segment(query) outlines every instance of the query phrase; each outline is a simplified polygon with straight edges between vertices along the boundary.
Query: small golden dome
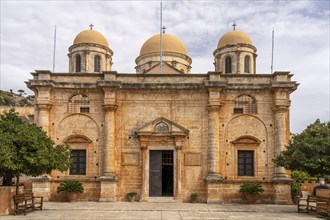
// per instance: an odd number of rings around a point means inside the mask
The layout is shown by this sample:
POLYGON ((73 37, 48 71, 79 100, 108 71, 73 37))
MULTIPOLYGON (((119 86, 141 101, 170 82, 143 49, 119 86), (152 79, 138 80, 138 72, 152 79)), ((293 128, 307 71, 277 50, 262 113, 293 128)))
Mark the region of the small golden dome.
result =
POLYGON ((104 36, 100 33, 98 31, 92 30, 84 30, 78 34, 74 40, 73 44, 88 43, 98 44, 107 47, 109 47, 108 42, 104 36))
MULTIPOLYGON (((162 33, 162 51, 165 52, 174 52, 183 54, 188 56, 188 52, 185 46, 182 41, 175 36, 173 35, 164 33, 163 35, 162 33)), ((160 34, 158 34, 153 36, 146 41, 141 48, 140 52, 140 56, 148 53, 156 52, 160 52, 160 34)))
POLYGON ((243 43, 246 44, 251 44, 252 46, 252 41, 250 37, 244 32, 238 30, 235 30, 228 32, 223 35, 220 39, 218 43, 217 49, 218 48, 228 45, 233 44, 243 43))

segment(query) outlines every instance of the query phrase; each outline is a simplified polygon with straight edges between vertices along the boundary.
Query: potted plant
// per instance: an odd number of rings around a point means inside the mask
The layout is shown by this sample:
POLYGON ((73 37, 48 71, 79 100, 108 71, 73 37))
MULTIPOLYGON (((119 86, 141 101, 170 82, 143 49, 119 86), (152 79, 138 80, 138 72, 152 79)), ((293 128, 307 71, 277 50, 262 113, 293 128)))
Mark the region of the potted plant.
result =
POLYGON ((83 193, 84 189, 82 183, 81 183, 77 181, 65 181, 61 183, 60 186, 57 187, 57 193, 63 192, 66 195, 67 201, 72 202, 76 201, 78 194, 79 193, 83 193))
POLYGON ((129 192, 129 194, 128 192, 126 196, 127 198, 130 202, 134 202, 136 198, 137 194, 136 192, 129 192))
POLYGON ((198 194, 196 193, 191 193, 190 196, 190 202, 192 203, 196 203, 198 198, 198 194))
POLYGON ((249 204, 255 203, 257 200, 260 193, 264 192, 264 190, 261 184, 257 183, 254 183, 248 182, 241 185, 240 188, 239 192, 245 197, 249 204))
POLYGON ((298 204, 300 197, 302 197, 301 184, 300 182, 294 182, 296 181, 292 182, 291 186, 291 190, 292 200, 294 204, 298 204))

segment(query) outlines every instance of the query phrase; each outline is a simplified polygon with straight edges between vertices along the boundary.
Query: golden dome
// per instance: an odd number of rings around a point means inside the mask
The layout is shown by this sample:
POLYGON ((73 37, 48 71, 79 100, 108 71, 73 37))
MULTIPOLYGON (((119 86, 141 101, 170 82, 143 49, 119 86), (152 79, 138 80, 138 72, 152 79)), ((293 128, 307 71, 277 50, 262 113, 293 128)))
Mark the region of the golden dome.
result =
MULTIPOLYGON (((162 51, 165 52, 174 52, 183 54, 188 56, 188 52, 185 46, 182 41, 175 36, 173 35, 164 33, 163 35, 162 33, 162 51)), ((160 52, 160 34, 158 34, 153 36, 146 41, 141 48, 140 52, 140 56, 148 53, 156 52, 160 52)))
POLYGON ((78 34, 74 40, 73 44, 88 43, 98 44, 107 47, 109 47, 108 42, 104 36, 100 33, 98 31, 92 30, 84 30, 78 34))
POLYGON ((238 30, 235 30, 228 32, 223 35, 220 39, 218 43, 217 49, 218 48, 228 45, 233 44, 243 43, 246 44, 251 44, 252 46, 252 41, 250 37, 244 32, 238 30))

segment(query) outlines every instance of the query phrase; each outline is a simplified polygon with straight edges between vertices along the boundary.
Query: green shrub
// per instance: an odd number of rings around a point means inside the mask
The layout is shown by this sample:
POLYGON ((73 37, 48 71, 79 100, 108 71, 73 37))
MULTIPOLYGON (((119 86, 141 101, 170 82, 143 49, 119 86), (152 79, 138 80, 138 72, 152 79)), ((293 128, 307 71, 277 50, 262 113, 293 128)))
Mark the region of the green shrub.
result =
POLYGON ((57 193, 62 192, 73 192, 82 193, 84 190, 83 186, 81 185, 83 184, 77 181, 64 181, 66 182, 62 182, 57 188, 57 193))
POLYGON ((197 193, 191 193, 190 196, 190 202, 195 203, 196 201, 197 203, 198 195, 197 193))
POLYGON ((304 181, 309 179, 310 177, 311 176, 307 173, 303 171, 293 170, 291 173, 291 178, 296 182, 304 182, 304 181))
POLYGON ((240 187, 240 188, 239 192, 244 195, 248 194, 251 195, 258 195, 260 193, 264 192, 264 190, 261 184, 257 183, 254 183, 249 182, 242 184, 240 187))

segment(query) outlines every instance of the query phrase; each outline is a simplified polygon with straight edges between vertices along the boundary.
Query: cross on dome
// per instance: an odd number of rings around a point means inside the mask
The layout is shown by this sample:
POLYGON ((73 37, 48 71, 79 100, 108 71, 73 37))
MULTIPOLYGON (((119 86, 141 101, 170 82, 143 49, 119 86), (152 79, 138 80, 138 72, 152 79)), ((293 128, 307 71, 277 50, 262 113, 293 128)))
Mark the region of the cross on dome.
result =
POLYGON ((89 25, 90 29, 91 31, 94 25, 92 24, 89 25))
POLYGON ((233 30, 235 30, 237 25, 235 22, 234 22, 232 26, 233 26, 233 30))
POLYGON ((161 28, 163 32, 164 34, 166 29, 168 29, 164 26, 161 28))

